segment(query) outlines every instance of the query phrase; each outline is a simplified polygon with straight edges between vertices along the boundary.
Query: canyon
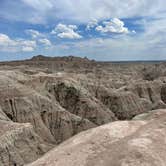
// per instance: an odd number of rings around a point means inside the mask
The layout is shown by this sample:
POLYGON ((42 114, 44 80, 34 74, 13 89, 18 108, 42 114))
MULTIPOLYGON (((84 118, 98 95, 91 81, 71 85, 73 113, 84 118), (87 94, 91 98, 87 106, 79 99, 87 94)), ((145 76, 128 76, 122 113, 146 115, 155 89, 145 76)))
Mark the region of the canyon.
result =
POLYGON ((166 165, 166 161, 165 157, 166 153, 165 145, 166 131, 166 62, 99 62, 85 58, 71 56, 65 57, 47 57, 39 54, 31 59, 20 61, 0 62, 0 166, 21 166, 25 165, 34 166, 52 165, 61 166, 72 166, 76 165, 85 166, 99 165, 106 166, 110 165, 115 166, 162 166, 166 165))

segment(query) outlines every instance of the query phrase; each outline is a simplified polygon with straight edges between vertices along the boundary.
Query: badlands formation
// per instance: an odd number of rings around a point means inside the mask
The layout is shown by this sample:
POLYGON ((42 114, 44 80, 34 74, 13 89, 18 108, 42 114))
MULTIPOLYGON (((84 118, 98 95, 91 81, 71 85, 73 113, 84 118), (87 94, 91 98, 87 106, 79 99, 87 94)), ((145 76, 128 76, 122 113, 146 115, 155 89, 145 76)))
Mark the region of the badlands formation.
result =
POLYGON ((98 62, 84 58, 80 58, 71 56, 67 57, 47 57, 39 55, 29 60, 8 62, 0 62, 0 166, 21 166, 25 165, 30 166, 97 166, 166 166, 166 67, 166 63, 162 62, 119 62, 115 63, 107 62, 98 62))

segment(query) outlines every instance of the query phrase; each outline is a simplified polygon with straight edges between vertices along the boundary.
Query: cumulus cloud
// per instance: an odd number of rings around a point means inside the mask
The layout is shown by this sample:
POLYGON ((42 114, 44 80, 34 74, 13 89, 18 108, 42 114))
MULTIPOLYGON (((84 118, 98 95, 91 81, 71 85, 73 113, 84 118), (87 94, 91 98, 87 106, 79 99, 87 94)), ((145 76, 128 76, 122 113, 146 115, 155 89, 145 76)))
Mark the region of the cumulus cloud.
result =
POLYGON ((34 38, 43 37, 44 35, 39 32, 39 31, 31 29, 27 29, 26 31, 25 29, 26 34, 30 35, 33 39, 34 38))
POLYGON ((16 41, 17 42, 17 46, 20 45, 22 50, 23 51, 30 52, 35 50, 33 49, 35 49, 37 45, 36 46, 36 41, 28 40, 21 39, 16 41))
POLYGON ((101 32, 104 33, 118 33, 122 34, 130 32, 129 31, 127 27, 124 27, 124 22, 117 18, 114 18, 109 21, 104 21, 103 24, 104 26, 99 25, 99 26, 96 27, 96 30, 101 32))
POLYGON ((16 40, 10 38, 10 37, 5 34, 0 34, 0 50, 4 52, 22 52, 20 51, 26 52, 30 52, 35 50, 36 46, 36 42, 31 40, 18 39, 14 39, 16 40))
POLYGON ((41 39, 39 39, 38 42, 45 46, 51 46, 52 45, 51 41, 45 38, 41 39))
POLYGON ((77 30, 77 26, 75 25, 67 25, 59 23, 55 28, 56 29, 52 30, 51 34, 55 34, 60 38, 75 39, 79 39, 83 37, 74 30, 77 30))
POLYGON ((0 7, 0 16, 3 18, 7 18, 11 20, 15 20, 19 21, 30 22, 34 24, 38 24, 47 23, 50 21, 62 20, 66 20, 74 22, 88 23, 92 17, 100 21, 111 18, 115 17, 116 18, 123 18, 140 17, 147 16, 151 17, 155 17, 159 14, 160 16, 165 10, 165 0, 111 0, 113 1, 107 0, 88 0, 85 4, 85 0, 73 1, 75 0, 23 0, 17 1, 5 0, 0 7), (22 13, 24 10, 24 14, 22 13))
POLYGON ((98 23, 97 19, 92 19, 88 24, 87 23, 86 30, 89 30, 93 28, 98 25, 98 23))
POLYGON ((15 46, 16 44, 16 42, 10 39, 7 35, 3 34, 0 34, 0 45, 3 46, 10 45, 15 46))
POLYGON ((51 0, 21 0, 22 2, 31 7, 39 11, 43 11, 43 12, 48 10, 54 7, 52 6, 54 5, 51 0))
MULTIPOLYGON (((24 31, 34 39, 32 40, 34 40, 40 45, 47 47, 47 48, 52 45, 51 41, 45 37, 47 37, 47 35, 46 34, 42 34, 42 33, 36 30, 32 29, 29 29, 24 31)), ((28 47, 23 50, 25 51, 26 49, 26 51, 30 50, 28 51, 32 50, 32 49, 28 47)))
MULTIPOLYGON (((144 56, 144 57, 148 57, 148 55, 158 58, 156 55, 165 57, 166 50, 165 45, 166 41, 165 37, 166 33, 166 17, 165 0, 111 0, 88 0, 85 4, 85 0, 80 0, 76 1, 72 0, 22 0, 17 1, 5 0, 0 4, 0 18, 10 20, 15 24, 19 21, 37 24, 44 24, 48 26, 52 26, 55 23, 63 21, 74 25, 58 24, 52 32, 54 34, 60 38, 77 39, 83 37, 78 33, 80 33, 76 25, 81 25, 87 25, 86 29, 89 30, 95 29, 99 32, 104 33, 125 34, 128 33, 132 26, 135 30, 131 30, 128 35, 118 35, 114 38, 110 38, 109 35, 105 35, 103 40, 101 37, 100 33, 96 33, 89 31, 83 31, 81 34, 89 33, 89 35, 95 35, 90 38, 85 38, 76 42, 74 41, 63 40, 54 47, 56 52, 63 54, 65 47, 67 51, 66 54, 91 55, 105 55, 111 60, 113 55, 116 58, 121 57, 128 58, 144 56), (127 27, 122 20, 126 19, 130 23, 127 27), (111 18, 119 18, 104 22, 103 21, 111 18), (102 22, 102 24, 98 24, 102 22)), ((33 51, 36 47, 36 43, 45 47, 40 47, 41 50, 51 43, 47 40, 52 38, 54 36, 40 36, 40 32, 31 29, 28 33, 32 38, 29 40, 21 39, 23 40, 14 39, 4 34, 0 34, 0 51, 33 51), (33 41, 27 44, 22 41, 33 41)), ((19 26, 11 27, 16 29, 19 26)))
POLYGON ((166 18, 161 18, 163 19, 145 19, 141 20, 141 19, 134 21, 131 23, 138 25, 142 28, 140 33, 138 29, 137 28, 136 33, 134 31, 130 33, 127 35, 119 35, 118 34, 116 38, 108 38, 105 36, 102 38, 101 36, 90 38, 82 40, 75 42, 74 41, 66 43, 63 43, 63 47, 56 48, 61 55, 67 54, 66 55, 70 54, 84 56, 86 55, 90 58, 94 58, 98 60, 153 60, 158 60, 165 59, 166 57, 166 49, 165 45, 166 41, 165 35, 166 37, 166 18), (63 49, 66 48, 66 50, 63 49))
POLYGON ((22 51, 27 52, 31 52, 35 50, 33 49, 35 48, 31 47, 24 46, 23 48, 22 46, 22 51))

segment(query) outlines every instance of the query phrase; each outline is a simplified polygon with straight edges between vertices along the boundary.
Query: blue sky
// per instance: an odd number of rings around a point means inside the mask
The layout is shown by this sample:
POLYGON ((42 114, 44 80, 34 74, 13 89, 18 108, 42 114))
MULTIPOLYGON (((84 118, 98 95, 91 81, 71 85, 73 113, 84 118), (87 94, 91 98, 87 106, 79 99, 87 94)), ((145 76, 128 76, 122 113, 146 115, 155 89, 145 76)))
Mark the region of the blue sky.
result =
POLYGON ((166 59, 166 4, 165 0, 85 0, 12 0, 0 0, 0 60, 7 60, 24 59, 29 58, 35 55, 40 54, 51 56, 64 56, 69 55, 82 56, 82 57, 86 56, 91 59, 102 60, 157 60, 166 59))

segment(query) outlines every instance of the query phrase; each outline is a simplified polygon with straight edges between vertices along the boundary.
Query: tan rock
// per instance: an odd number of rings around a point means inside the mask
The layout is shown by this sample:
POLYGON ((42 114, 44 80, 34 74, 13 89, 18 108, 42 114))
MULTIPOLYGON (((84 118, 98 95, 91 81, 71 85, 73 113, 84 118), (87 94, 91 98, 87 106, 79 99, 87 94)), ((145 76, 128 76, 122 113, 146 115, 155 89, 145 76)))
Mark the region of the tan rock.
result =
POLYGON ((36 134, 32 126, 33 125, 22 123, 23 124, 14 123, 10 121, 6 121, 0 120, 0 166, 12 166, 16 165, 20 166, 33 161, 40 157, 51 148, 53 147, 52 145, 45 142, 36 134))
POLYGON ((166 117, 166 111, 161 111, 163 113, 158 113, 157 118, 145 121, 121 121, 115 122, 92 129, 81 133, 66 141, 46 154, 41 158, 27 166, 41 166, 45 165, 50 166, 73 166, 77 165, 82 166, 93 166, 91 165, 100 166, 158 166, 162 166, 166 165, 166 157, 165 159, 166 151, 165 147, 166 145, 165 139, 166 137, 166 123, 165 125, 166 117))

